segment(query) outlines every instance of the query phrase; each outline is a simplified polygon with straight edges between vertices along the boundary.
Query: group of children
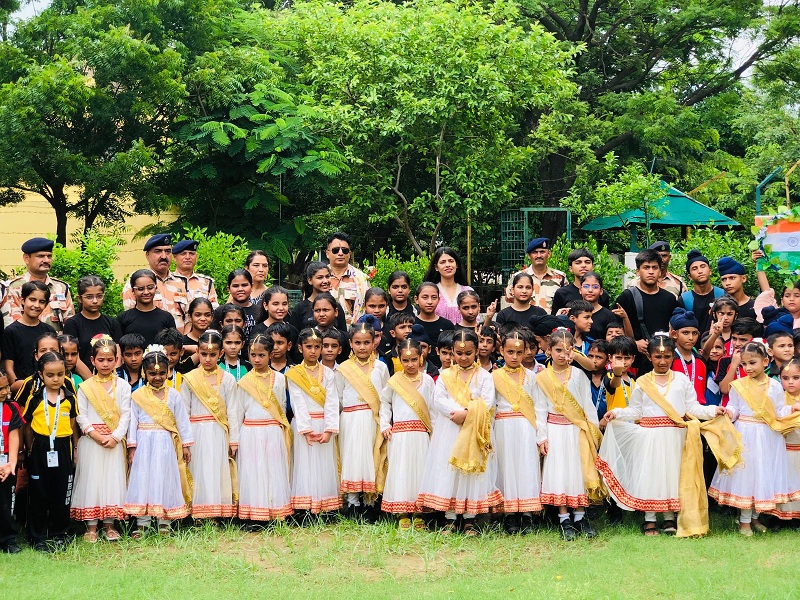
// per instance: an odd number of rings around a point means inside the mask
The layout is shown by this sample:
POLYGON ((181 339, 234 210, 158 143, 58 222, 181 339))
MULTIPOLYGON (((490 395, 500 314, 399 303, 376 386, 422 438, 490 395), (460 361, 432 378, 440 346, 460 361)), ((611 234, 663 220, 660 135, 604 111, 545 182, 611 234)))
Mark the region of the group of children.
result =
MULTIPOLYGON (((668 332, 655 333, 641 353, 623 314, 597 306, 603 279, 592 271, 581 277, 587 291, 555 317, 530 304, 534 280, 523 272, 512 281, 513 304, 479 323, 480 300, 473 290, 460 291, 456 299, 462 319, 456 324, 436 314, 440 291, 436 283, 421 283, 410 302, 408 275, 393 273, 393 295, 372 287, 364 299, 365 314, 344 332, 337 300, 327 292, 318 268, 309 278, 309 296, 298 312, 289 311, 288 292, 277 286, 264 291, 260 315, 249 325, 240 305, 213 306, 201 297, 189 304, 187 334, 164 328, 149 345, 140 334, 94 333, 86 348, 81 336, 41 332, 31 349, 36 371, 28 373, 4 353, 9 374, 0 376, 3 417, 0 433, 0 546, 17 551, 14 515, 25 520, 31 546, 46 552, 67 542, 71 519, 86 523, 85 540, 120 540, 119 520, 136 519, 131 536, 138 539, 152 526, 166 534, 176 519, 239 519, 251 528, 295 514, 343 512, 350 517, 371 520, 380 512, 397 515, 399 529, 425 529, 435 522, 441 531, 478 535, 478 515, 500 514, 507 532, 530 532, 540 512, 551 506, 564 540, 598 535, 586 513, 591 504, 644 513, 643 534, 703 535, 708 529, 708 497, 738 509, 741 534, 766 530, 758 514, 800 518, 800 362, 785 311, 766 311, 766 331, 753 319, 737 318, 738 304, 726 296, 713 302, 711 330, 701 339, 694 313, 676 308, 668 332), (93 375, 83 381, 74 371, 77 360, 90 361, 93 375), (23 456, 28 481, 13 481, 23 456), (596 319, 603 321, 603 339, 594 339, 596 319)), ((28 292, 31 315, 39 308, 38 288, 28 292)))

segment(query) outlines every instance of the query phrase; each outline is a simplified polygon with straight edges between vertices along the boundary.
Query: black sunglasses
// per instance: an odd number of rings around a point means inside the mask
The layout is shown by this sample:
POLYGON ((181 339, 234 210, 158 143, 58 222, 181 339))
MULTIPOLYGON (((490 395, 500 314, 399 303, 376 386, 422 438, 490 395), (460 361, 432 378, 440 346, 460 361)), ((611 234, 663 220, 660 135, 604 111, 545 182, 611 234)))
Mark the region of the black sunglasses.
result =
POLYGON ((339 254, 341 253, 346 255, 350 253, 350 248, 348 247, 336 247, 330 249, 330 252, 334 254, 339 254))

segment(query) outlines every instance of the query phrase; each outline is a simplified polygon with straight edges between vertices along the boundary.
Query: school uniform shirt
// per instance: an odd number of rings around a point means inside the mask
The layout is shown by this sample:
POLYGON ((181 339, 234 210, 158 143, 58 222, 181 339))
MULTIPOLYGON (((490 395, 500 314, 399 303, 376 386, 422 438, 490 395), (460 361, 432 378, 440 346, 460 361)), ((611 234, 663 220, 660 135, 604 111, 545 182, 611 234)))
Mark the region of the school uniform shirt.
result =
POLYGON ((14 321, 5 328, 2 341, 2 359, 14 361, 14 373, 17 380, 23 380, 35 373, 35 362, 33 356, 36 346, 37 339, 42 335, 49 332, 55 333, 55 329, 47 323, 38 322, 35 326, 25 325, 19 321, 14 321))
POLYGON ((116 371, 118 377, 120 378, 131 386, 131 392, 135 391, 144 385, 145 382, 143 377, 139 377, 139 378, 135 383, 131 382, 130 376, 124 367, 118 367, 116 371))
POLYGON ((1 454, 9 455, 9 434, 14 431, 20 429, 24 423, 19 405, 12 400, 8 400, 0 403, 1 411, 0 411, 3 442, 3 446, 0 450, 1 454))
POLYGON ((441 362, 437 352, 433 351, 437 346, 438 339, 441 332, 454 330, 454 324, 450 321, 442 317, 438 317, 436 321, 431 322, 423 321, 417 316, 415 323, 422 325, 431 343, 431 351, 428 357, 428 361, 432 362, 437 368, 441 368, 441 362))
POLYGON ((599 385, 595 385, 593 379, 590 378, 590 382, 592 397, 592 401, 596 409, 598 417, 598 420, 602 419, 607 411, 606 389, 604 383, 607 376, 604 374, 599 385))
POLYGON ((602 306, 592 314, 592 325, 589 332, 589 337, 595 340, 599 339, 604 340, 606 336, 608 325, 613 321, 619 318, 609 309, 603 306, 602 306))
POLYGON ((755 302, 755 298, 751 298, 743 304, 739 305, 739 309, 738 318, 746 317, 750 318, 757 319, 756 313, 754 307, 755 302))
POLYGON ((543 316, 548 314, 544 309, 537 306, 532 305, 524 311, 519 311, 510 306, 503 309, 496 314, 493 320, 499 327, 511 322, 527 327, 530 327, 530 318, 534 316, 543 316))
POLYGON ((120 313, 117 317, 117 321, 119 325, 122 335, 130 333, 138 333, 144 337, 146 345, 153 344, 157 334, 164 329, 170 328, 174 328, 176 324, 175 318, 168 312, 157 307, 149 311, 142 311, 134 307, 120 313))
MULTIPOLYGON (((726 376, 731 366, 731 357, 727 356, 719 360, 715 380, 718 385, 726 376)), ((735 379, 741 378, 747 376, 740 364, 737 368, 737 372, 735 379)), ((721 406, 727 406, 729 395, 727 394, 721 394, 721 406)))
MULTIPOLYGON (((39 392, 42 385, 41 379, 36 374, 26 378, 14 397, 14 401, 21 407, 23 414, 27 409, 29 404, 34 395, 39 392)), ((77 395, 77 389, 72 378, 65 378, 64 385, 73 395, 77 395)))
MULTIPOLYGON (((54 406, 49 405, 49 415, 50 427, 48 427, 44 407, 44 388, 40 388, 34 395, 26 408, 23 418, 30 426, 34 433, 43 436, 49 436, 56 417, 54 406)), ((56 437, 62 438, 71 436, 73 432, 70 419, 77 417, 77 398, 67 387, 62 387, 60 393, 61 397, 58 409, 60 413, 56 433, 56 437)))
POLYGON ((122 334, 118 321, 101 313, 97 319, 88 319, 83 314, 79 313, 65 322, 64 329, 64 333, 72 335, 78 339, 78 344, 80 359, 87 367, 91 369, 91 341, 94 336, 102 334, 109 335, 114 341, 118 341, 122 334))
POLYGON ((700 356, 693 354, 693 360, 689 361, 684 360, 677 352, 670 370, 685 374, 691 381, 696 392, 698 403, 702 405, 706 405, 707 370, 707 366, 700 356))
POLYGON ((719 365, 709 361, 707 364, 707 384, 705 394, 705 405, 718 405, 721 403, 722 395, 718 384, 716 380, 716 375, 719 365))
MULTIPOLYGON (((570 302, 583 299, 580 293, 580 289, 572 282, 556 290, 553 297, 551 312, 552 316, 556 314, 558 310, 567 307, 570 302)), ((600 306, 608 307, 610 299, 605 289, 599 299, 600 306)))
MULTIPOLYGON (((313 316, 312 300, 304 299, 295 306, 287 317, 286 321, 290 323, 299 332, 306 328, 316 326, 313 316)), ((338 303, 338 314, 335 325, 341 331, 347 331, 347 325, 344 308, 338 303)))
POLYGON ((384 322, 388 322, 389 318, 395 314, 409 314, 416 317, 417 313, 416 309, 411 302, 407 302, 405 307, 401 310, 396 309, 390 301, 387 311, 386 319, 384 319, 384 322))
MULTIPOLYGON (((606 412, 618 408, 625 408, 629 406, 630 400, 632 393, 636 386, 634 378, 628 373, 629 381, 623 379, 619 387, 612 389, 610 385, 611 374, 605 373, 603 381, 603 386, 605 390, 606 412)), ((604 415, 598 415, 601 417, 604 415)))

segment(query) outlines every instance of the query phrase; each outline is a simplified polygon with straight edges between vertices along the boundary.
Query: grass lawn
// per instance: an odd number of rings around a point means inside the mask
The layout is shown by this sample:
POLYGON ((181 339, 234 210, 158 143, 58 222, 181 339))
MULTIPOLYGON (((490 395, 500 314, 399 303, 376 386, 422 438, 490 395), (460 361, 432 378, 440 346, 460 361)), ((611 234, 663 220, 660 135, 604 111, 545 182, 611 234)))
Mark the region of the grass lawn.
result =
POLYGON ((800 598, 800 531, 787 530, 746 539, 736 534, 733 517, 713 516, 711 534, 704 539, 646 538, 639 533, 638 516, 628 516, 624 526, 612 527, 598 520, 599 538, 564 544, 555 532, 547 530, 525 537, 491 533, 476 538, 398 531, 391 524, 359 525, 343 520, 332 525, 293 526, 280 525, 268 533, 249 533, 232 526, 205 525, 186 529, 163 538, 153 534, 138 542, 127 539, 115 544, 101 542, 93 546, 80 540, 58 555, 43 555, 26 548, 22 554, 0 558, 0 581, 6 594, 12 590, 14 600, 33 598, 126 598, 244 599, 249 598, 627 598, 800 598))

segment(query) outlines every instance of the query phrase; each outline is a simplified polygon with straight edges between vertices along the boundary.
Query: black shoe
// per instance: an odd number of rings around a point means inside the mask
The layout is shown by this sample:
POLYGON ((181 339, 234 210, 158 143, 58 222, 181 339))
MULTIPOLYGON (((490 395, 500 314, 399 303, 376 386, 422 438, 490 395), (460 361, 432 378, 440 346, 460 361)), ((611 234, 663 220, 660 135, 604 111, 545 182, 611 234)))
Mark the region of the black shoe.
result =
POLYGON ((574 526, 571 519, 567 519, 559 523, 560 534, 562 539, 566 541, 574 541, 579 534, 578 530, 574 526))
POLYGON ((33 549, 38 552, 49 553, 51 552, 51 550, 47 543, 43 541, 38 541, 40 542, 35 542, 33 545, 33 549))
POLYGON ((585 535, 589 539, 596 537, 598 534, 595 528, 592 526, 587 517, 584 516, 581 520, 574 523, 576 530, 585 535))
POLYGON ((16 554, 21 552, 21 548, 17 543, 12 541, 5 546, 2 551, 9 554, 16 554))
POLYGON ((521 519, 520 530, 522 534, 533 534, 537 526, 536 519, 532 516, 527 516, 523 515, 521 519))
POLYGON ((508 534, 513 535, 520 533, 521 528, 520 525, 520 519, 519 515, 515 514, 509 514, 504 517, 503 524, 504 529, 508 534))

